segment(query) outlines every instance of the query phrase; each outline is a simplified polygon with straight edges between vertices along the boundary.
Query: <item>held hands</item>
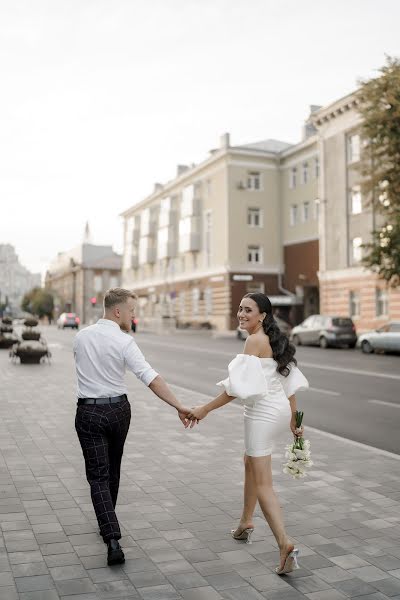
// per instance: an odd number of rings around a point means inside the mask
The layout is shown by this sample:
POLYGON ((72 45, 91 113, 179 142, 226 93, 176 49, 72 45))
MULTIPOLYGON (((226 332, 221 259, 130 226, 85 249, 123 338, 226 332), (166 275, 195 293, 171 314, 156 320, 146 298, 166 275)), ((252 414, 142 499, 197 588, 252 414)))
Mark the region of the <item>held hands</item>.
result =
POLYGON ((192 419, 189 415, 193 412, 183 406, 179 406, 177 409, 179 418, 183 424, 186 430, 187 427, 193 428, 196 423, 196 419, 192 419))
POLYGON ((188 418, 193 420, 194 421, 198 422, 203 419, 207 416, 208 412, 205 406, 198 406, 193 408, 192 408, 189 413, 188 418))
POLYGON ((303 437, 304 429, 304 427, 303 426, 299 428, 296 427, 296 418, 294 413, 293 412, 290 423, 290 428, 295 438, 303 437))

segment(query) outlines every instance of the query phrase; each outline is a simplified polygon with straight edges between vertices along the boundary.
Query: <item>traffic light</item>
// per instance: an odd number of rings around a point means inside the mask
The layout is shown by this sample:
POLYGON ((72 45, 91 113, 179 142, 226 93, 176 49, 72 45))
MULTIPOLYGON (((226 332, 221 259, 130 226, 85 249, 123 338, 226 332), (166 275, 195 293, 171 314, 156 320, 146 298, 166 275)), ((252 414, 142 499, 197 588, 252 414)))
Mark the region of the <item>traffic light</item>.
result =
POLYGON ((97 306, 96 305, 97 299, 96 297, 92 297, 91 296, 90 301, 93 307, 97 306))

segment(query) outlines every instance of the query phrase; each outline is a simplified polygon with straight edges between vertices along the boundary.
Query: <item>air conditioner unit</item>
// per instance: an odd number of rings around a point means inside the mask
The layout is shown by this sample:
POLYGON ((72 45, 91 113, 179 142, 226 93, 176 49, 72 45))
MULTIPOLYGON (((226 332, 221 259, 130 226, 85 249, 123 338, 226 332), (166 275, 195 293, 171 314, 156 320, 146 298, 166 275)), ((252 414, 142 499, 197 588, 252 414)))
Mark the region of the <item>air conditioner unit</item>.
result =
POLYGON ((237 189, 240 190, 244 190, 246 189, 246 185, 245 182, 241 181, 239 181, 237 185, 237 189))

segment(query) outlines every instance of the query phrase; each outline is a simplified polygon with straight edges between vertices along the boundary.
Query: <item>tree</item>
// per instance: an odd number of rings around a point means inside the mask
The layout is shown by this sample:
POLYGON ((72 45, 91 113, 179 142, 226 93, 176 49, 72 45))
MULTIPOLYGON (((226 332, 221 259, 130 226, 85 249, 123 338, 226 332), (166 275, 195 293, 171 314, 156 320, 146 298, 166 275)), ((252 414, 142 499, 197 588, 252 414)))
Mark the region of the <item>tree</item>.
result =
POLYGON ((364 197, 368 198, 376 215, 376 224, 371 236, 371 241, 363 246, 366 251, 362 263, 375 272, 394 287, 400 285, 400 117, 400 59, 387 57, 386 63, 380 70, 380 76, 361 83, 357 96, 358 102, 358 110, 362 118, 361 133, 363 144, 361 155, 360 170, 362 177, 361 187, 364 197))
POLYGON ((54 303, 54 297, 48 290, 41 288, 33 288, 32 290, 24 295, 21 305, 21 308, 25 311, 36 315, 40 318, 46 316, 51 319, 53 317, 54 303))

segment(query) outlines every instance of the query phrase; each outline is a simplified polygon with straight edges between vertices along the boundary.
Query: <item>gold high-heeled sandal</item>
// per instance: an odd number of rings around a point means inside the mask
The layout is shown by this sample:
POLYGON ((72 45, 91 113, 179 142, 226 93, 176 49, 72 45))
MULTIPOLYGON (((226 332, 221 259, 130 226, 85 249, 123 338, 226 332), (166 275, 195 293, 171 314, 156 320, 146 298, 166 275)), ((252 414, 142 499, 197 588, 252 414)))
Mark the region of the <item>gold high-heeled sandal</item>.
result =
POLYGON ((240 541, 245 541, 246 544, 252 544, 251 537, 254 531, 254 528, 245 528, 247 529, 243 529, 240 533, 237 533, 239 529, 233 530, 231 530, 231 534, 234 539, 240 541))
POLYGON ((297 558, 299 554, 299 550, 295 548, 289 552, 286 558, 282 568, 278 567, 274 571, 279 575, 287 574, 295 570, 299 569, 297 558))

